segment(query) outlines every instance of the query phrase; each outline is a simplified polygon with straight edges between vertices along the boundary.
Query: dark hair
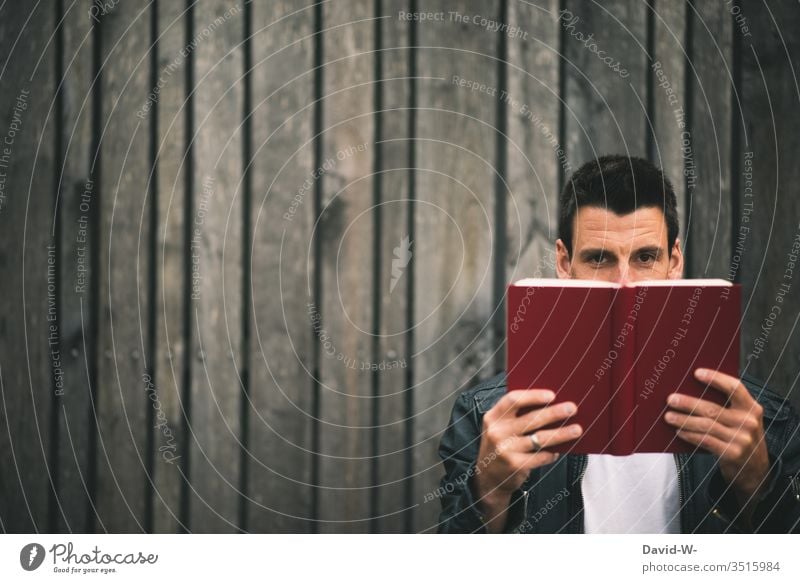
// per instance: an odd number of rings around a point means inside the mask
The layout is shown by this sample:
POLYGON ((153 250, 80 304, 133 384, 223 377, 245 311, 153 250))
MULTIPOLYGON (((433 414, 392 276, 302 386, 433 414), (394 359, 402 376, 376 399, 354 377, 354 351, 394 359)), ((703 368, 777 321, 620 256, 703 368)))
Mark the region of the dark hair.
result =
POLYGON ((654 207, 663 210, 667 226, 668 252, 672 250, 679 231, 676 197, 672 185, 661 170, 645 159, 620 155, 607 155, 586 163, 571 175, 562 191, 559 202, 559 236, 572 257, 573 229, 574 218, 578 208, 586 206, 604 208, 618 215, 628 214, 639 208, 654 207))

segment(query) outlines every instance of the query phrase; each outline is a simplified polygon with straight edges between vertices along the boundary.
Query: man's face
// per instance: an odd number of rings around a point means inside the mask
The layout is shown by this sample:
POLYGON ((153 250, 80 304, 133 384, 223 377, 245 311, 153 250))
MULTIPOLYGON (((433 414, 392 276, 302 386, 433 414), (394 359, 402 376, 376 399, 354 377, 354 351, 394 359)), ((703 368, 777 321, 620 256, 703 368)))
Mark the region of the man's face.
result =
POLYGON ((576 213, 573 231, 573 252, 571 258, 567 253, 566 247, 560 239, 556 242, 557 259, 556 264, 558 278, 595 279, 619 283, 624 283, 649 279, 681 279, 683 268, 683 258, 678 239, 674 244, 672 254, 668 253, 667 226, 663 212, 656 207, 641 208, 622 216, 601 208, 593 207, 580 207, 576 213))

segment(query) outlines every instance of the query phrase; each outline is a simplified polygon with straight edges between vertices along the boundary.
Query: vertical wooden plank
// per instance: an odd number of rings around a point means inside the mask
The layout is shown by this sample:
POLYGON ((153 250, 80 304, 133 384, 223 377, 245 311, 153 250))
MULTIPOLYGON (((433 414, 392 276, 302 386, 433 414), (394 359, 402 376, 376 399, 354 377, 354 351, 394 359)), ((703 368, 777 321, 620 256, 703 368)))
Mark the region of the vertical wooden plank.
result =
POLYGON ((398 19, 398 12, 409 12, 409 2, 381 1, 379 16, 387 17, 379 21, 377 39, 381 46, 376 56, 379 60, 381 81, 378 108, 379 142, 376 146, 377 165, 374 185, 379 197, 375 211, 380 219, 377 235, 379 258, 377 278, 378 314, 377 346, 375 360, 379 370, 373 372, 377 383, 376 411, 374 445, 376 486, 373 529, 377 532, 407 532, 411 517, 407 495, 412 479, 407 473, 407 429, 410 422, 406 409, 410 389, 406 382, 409 360, 407 351, 410 263, 415 251, 409 228, 410 162, 409 157, 410 75, 409 23, 398 19))
POLYGON ((240 421, 241 382, 239 373, 242 363, 242 222, 243 212, 241 187, 242 165, 243 62, 242 47, 244 10, 241 4, 223 0, 202 0, 194 6, 193 46, 195 88, 193 86, 195 133, 193 145, 194 167, 190 256, 197 266, 192 276, 192 362, 190 436, 190 529, 194 532, 228 532, 236 530, 239 521, 240 421))
POLYGON ((185 186, 187 163, 185 156, 186 140, 186 70, 188 58, 183 52, 187 45, 187 12, 184 2, 158 2, 157 33, 158 60, 153 93, 157 88, 157 102, 147 101, 147 110, 143 107, 141 117, 150 123, 152 116, 157 116, 155 189, 157 206, 155 274, 156 280, 155 308, 156 348, 152 391, 158 396, 160 414, 156 414, 154 426, 153 501, 153 531, 160 533, 169 533, 181 530, 179 515, 182 485, 184 481, 186 436, 183 432, 183 405, 181 401, 185 352, 184 325, 184 306, 188 300, 184 282, 185 266, 190 257, 185 245, 185 186))
POLYGON ((414 521, 414 531, 434 531, 440 509, 438 503, 429 500, 441 477, 441 464, 437 452, 441 435, 446 427, 455 397, 477 379, 490 374, 493 341, 491 333, 494 211, 494 161, 496 96, 460 84, 460 80, 497 89, 497 34, 471 21, 477 15, 498 19, 499 3, 463 1, 426 3, 425 11, 443 12, 444 20, 420 22, 418 39, 421 47, 417 55, 418 81, 416 202, 415 207, 416 236, 413 259, 415 272, 414 307, 414 389, 413 448, 414 503, 419 504, 414 521))
MULTIPOLYGON (((527 33, 524 37, 508 40, 508 95, 502 97, 508 122, 508 139, 504 146, 508 157, 507 226, 506 275, 509 282, 525 277, 554 277, 554 243, 557 236, 557 224, 559 173, 569 175, 572 169, 567 161, 564 146, 559 140, 559 63, 558 48, 559 38, 558 21, 559 1, 549 0, 531 5, 512 1, 509 5, 509 25, 527 33)), ((503 343, 501 362, 505 363, 505 347, 503 343)))
POLYGON ((311 0, 302 3, 284 1, 270 5, 254 4, 252 15, 252 156, 250 171, 252 178, 252 241, 247 242, 251 247, 252 306, 246 307, 251 315, 249 437, 247 530, 253 532, 311 532, 312 425, 313 345, 308 309, 315 260, 310 251, 314 217, 314 189, 305 181, 313 181, 313 102, 314 12, 311 0))
POLYGON ((564 12, 560 13, 561 34, 565 37, 564 52, 566 56, 566 129, 569 161, 575 169, 585 162, 605 154, 617 153, 639 156, 646 156, 646 78, 647 74, 646 35, 646 3, 621 0, 599 3, 568 0, 564 12))
POLYGON ((650 0, 654 10, 653 60, 649 63, 653 87, 653 107, 652 118, 654 138, 653 162, 663 169, 674 188, 678 204, 678 212, 681 229, 680 234, 682 248, 686 229, 686 182, 684 174, 683 140, 690 137, 688 130, 687 106, 685 96, 686 57, 685 53, 686 3, 657 0, 650 0))
POLYGON ((51 412, 53 403, 54 375, 60 373, 59 331, 55 307, 57 242, 53 240, 54 192, 54 130, 51 106, 54 95, 55 46, 52 39, 55 11, 49 3, 36 6, 7 5, 0 10, 0 187, 0 225, 5 241, 0 248, 0 278, 3 282, 3 308, 0 312, 0 418, 0 463, 3 469, 0 479, 0 528, 4 532, 36 532, 48 530, 48 497, 51 490, 50 467, 51 412))
POLYGON ((91 322, 94 312, 92 307, 98 299, 92 297, 91 279, 97 275, 91 273, 91 257, 97 242, 92 240, 92 225, 96 211, 96 186, 92 174, 92 114, 94 102, 92 94, 93 69, 92 54, 94 46, 91 18, 87 18, 91 5, 90 0, 83 0, 65 8, 62 33, 64 45, 61 60, 61 92, 62 116, 60 140, 63 160, 59 160, 59 213, 62 227, 59 258, 63 266, 60 271, 60 321, 62 332, 61 350, 63 355, 64 391, 57 404, 59 441, 58 452, 60 514, 56 529, 60 532, 86 532, 87 511, 90 507, 89 490, 91 479, 89 461, 91 383, 88 362, 94 358, 95 348, 91 322))
POLYGON ((321 333, 319 435, 319 531, 324 532, 365 532, 369 529, 371 472, 370 445, 372 378, 369 366, 372 362, 373 291, 371 277, 376 240, 372 225, 373 109, 374 56, 370 53, 374 46, 372 0, 359 0, 348 3, 330 3, 323 6, 324 60, 322 159, 319 163, 327 168, 322 176, 321 215, 316 235, 321 239, 321 305, 308 307, 309 317, 321 318, 316 329, 330 337, 326 341, 321 333))
POLYGON ((99 241, 99 276, 98 373, 95 409, 97 417, 97 528, 101 531, 119 533, 143 531, 145 524, 146 498, 149 494, 146 473, 148 418, 142 355, 147 337, 148 284, 147 243, 149 235, 148 222, 147 182, 150 170, 148 156, 148 128, 136 114, 149 90, 149 61, 150 17, 146 2, 118 3, 101 16, 102 46, 102 130, 100 178, 95 202, 101 211, 99 241))
POLYGON ((723 277, 727 276, 731 247, 731 229, 730 154, 731 150, 732 18, 730 12, 711 0, 698 0, 688 5, 689 16, 692 20, 692 48, 690 58, 691 113, 690 120, 691 143, 687 146, 682 145, 689 206, 687 214, 687 275, 691 277, 723 277))
POLYGON ((800 50, 798 39, 800 15, 794 2, 779 1, 756 6, 742 4, 743 20, 736 21, 734 33, 742 35, 742 118, 733 118, 741 126, 740 179, 738 233, 731 266, 739 268, 744 289, 745 319, 742 350, 748 372, 766 381, 771 386, 789 396, 795 407, 800 407, 800 391, 796 385, 800 351, 800 294, 796 293, 800 285, 800 200, 796 195, 800 172, 795 156, 800 148, 800 133, 797 129, 796 110, 800 96, 797 79, 800 50))

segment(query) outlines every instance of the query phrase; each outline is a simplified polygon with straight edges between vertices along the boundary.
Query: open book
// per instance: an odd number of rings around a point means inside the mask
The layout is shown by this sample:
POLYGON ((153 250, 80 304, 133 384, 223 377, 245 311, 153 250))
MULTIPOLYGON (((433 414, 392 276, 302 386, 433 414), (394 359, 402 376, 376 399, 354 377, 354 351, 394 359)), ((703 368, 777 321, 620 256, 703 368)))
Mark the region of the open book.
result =
POLYGON ((725 394, 696 380, 692 372, 700 366, 739 376, 740 286, 724 280, 652 280, 623 285, 594 280, 524 279, 507 286, 507 389, 548 388, 556 393, 555 402, 572 401, 578 405, 578 412, 563 424, 579 423, 584 431, 580 439, 547 449, 560 452, 626 455, 637 452, 689 452, 695 448, 675 435, 675 429, 664 421, 667 394, 678 392, 725 404, 725 394))

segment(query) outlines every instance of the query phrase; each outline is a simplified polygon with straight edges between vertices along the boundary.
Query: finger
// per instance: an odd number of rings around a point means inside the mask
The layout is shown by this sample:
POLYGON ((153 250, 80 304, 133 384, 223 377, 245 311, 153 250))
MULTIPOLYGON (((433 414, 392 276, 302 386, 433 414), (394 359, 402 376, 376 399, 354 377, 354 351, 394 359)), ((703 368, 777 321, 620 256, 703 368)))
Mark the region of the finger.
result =
POLYGON ((534 453, 518 453, 511 457, 510 462, 516 467, 520 468, 526 472, 541 466, 553 463, 559 458, 559 454, 546 451, 541 451, 534 453))
MULTIPOLYGON (((759 418, 752 412, 720 407, 712 403, 710 407, 707 401, 700 400, 696 400, 695 406, 686 408, 681 410, 693 417, 699 417, 706 418, 735 430, 745 430, 749 431, 758 428, 759 424, 759 418), (714 406, 720 408, 715 410, 714 406), (704 413, 711 413, 707 415, 704 413)), ((676 414, 681 415, 678 408, 670 411, 676 414)))
MULTIPOLYGON (((539 430, 535 432, 543 449, 571 441, 580 437, 582 433, 582 427, 578 424, 572 424, 565 427, 547 430, 548 429, 539 430)), ((532 443, 529 434, 524 437, 528 442, 529 450, 532 449, 532 443)))
POLYGON ((678 393, 668 395, 667 404, 675 410, 692 415, 701 416, 717 420, 729 425, 737 419, 737 415, 732 415, 732 410, 728 409, 710 401, 678 393))
POLYGON ((577 410, 576 405, 572 401, 550 406, 540 408, 525 414, 514 421, 511 427, 512 433, 519 435, 531 432, 539 428, 565 419, 575 414, 577 410))
POLYGON ((680 429, 690 432, 694 432, 708 434, 726 442, 731 442, 737 440, 738 434, 737 429, 729 427, 710 418, 706 417, 690 415, 669 411, 663 416, 666 422, 680 429))
POLYGON ((507 417, 514 417, 516 412, 520 407, 533 406, 541 406, 550 403, 555 397, 554 392, 548 389, 524 389, 510 391, 505 394, 485 415, 491 419, 498 419, 507 417))
POLYGON ((707 434, 679 430, 675 433, 679 438, 689 443, 700 447, 706 450, 720 458, 731 459, 736 459, 742 454, 742 449, 738 444, 728 443, 707 434))
MULTIPOLYGON (((539 430, 535 432, 541 445, 542 449, 577 439, 582 433, 582 428, 577 424, 573 424, 568 426, 550 430, 539 430)), ((529 434, 515 436, 512 444, 507 449, 517 453, 530 453, 535 451, 534 447, 529 434)))
POLYGON ((697 368, 694 373, 697 380, 712 386, 726 394, 729 398, 732 405, 740 408, 749 405, 753 400, 749 393, 739 379, 735 377, 712 369, 697 368))

